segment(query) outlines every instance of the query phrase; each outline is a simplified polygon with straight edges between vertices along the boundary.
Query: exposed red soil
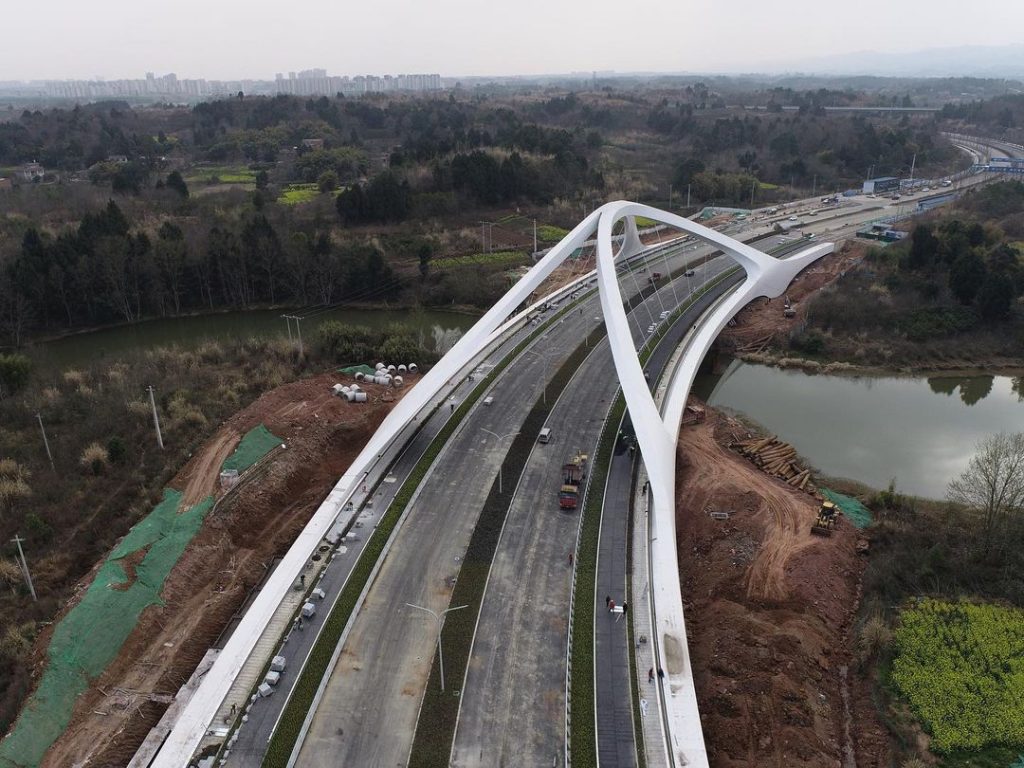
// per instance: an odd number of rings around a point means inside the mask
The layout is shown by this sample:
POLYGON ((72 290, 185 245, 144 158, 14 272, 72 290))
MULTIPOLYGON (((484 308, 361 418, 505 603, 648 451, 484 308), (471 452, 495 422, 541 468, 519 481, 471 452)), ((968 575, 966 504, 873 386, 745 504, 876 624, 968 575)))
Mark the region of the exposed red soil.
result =
POLYGON ((855 241, 847 241, 834 253, 822 258, 798 275, 786 293, 796 313, 792 318, 786 318, 783 313, 785 304, 784 296, 770 301, 759 299, 750 303, 737 314, 735 322, 721 332, 716 343, 726 350, 738 352, 757 352, 785 339, 792 330, 802 327, 805 321, 811 295, 833 282, 864 256, 868 246, 855 241))
MULTIPOLYGON (((79 699, 69 727, 47 754, 42 768, 64 768, 71 765, 124 766, 185 681, 276 558, 284 552, 394 404, 381 400, 384 388, 366 384, 371 403, 349 404, 329 391, 340 376, 330 373, 273 389, 223 424, 170 483, 184 492, 184 504, 192 505, 211 494, 219 496, 219 468, 244 433, 261 423, 286 442, 288 449, 277 453, 254 481, 245 485, 212 512, 167 579, 161 596, 165 604, 147 609, 112 664, 79 699)), ((395 392, 397 400, 408 389, 395 392)))
POLYGON ((706 422, 682 428, 677 468, 677 536, 692 662, 707 746, 712 768, 819 766, 850 768, 888 765, 887 739, 861 683, 843 670, 852 665, 851 633, 865 561, 856 551, 859 534, 843 519, 830 538, 818 538, 809 533, 818 507, 815 499, 765 474, 726 446, 737 437, 747 437, 744 427, 709 408, 706 422), (710 511, 730 513, 727 520, 712 519, 710 511))

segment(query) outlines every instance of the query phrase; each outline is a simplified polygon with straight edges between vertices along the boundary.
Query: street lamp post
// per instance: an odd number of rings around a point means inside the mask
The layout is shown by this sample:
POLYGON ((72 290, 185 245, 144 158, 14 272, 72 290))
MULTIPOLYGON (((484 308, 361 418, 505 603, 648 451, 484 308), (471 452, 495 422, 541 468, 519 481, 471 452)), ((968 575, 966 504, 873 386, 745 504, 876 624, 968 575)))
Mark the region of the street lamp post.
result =
MULTIPOLYGON (((543 361, 544 367, 543 382, 544 388, 542 394, 543 404, 546 405, 546 392, 548 373, 548 358, 549 350, 542 353, 535 350, 525 350, 525 354, 536 356, 543 361)), ((541 337, 542 340, 547 337, 541 337)))
POLYGON ((468 607, 468 605, 457 606, 446 609, 439 614, 427 608, 409 603, 405 603, 409 607, 423 611, 430 614, 434 618, 437 625, 437 645, 440 669, 440 686, 442 693, 444 690, 444 678, 443 657, 441 640, 442 618, 449 612, 462 609, 468 607))
MULTIPOLYGON (((512 432, 505 435, 499 435, 492 431, 482 428, 480 430, 487 433, 498 439, 499 443, 506 438, 513 437, 519 434, 519 431, 512 432)), ((502 482, 502 473, 503 459, 499 466, 499 494, 503 493, 502 482)))

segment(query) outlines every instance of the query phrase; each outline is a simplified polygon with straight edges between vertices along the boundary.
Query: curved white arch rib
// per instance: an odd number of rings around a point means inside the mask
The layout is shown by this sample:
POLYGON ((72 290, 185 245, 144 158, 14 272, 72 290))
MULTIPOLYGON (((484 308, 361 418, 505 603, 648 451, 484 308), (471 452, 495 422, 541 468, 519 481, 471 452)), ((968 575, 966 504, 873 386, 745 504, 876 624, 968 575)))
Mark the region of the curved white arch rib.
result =
MULTIPOLYGON (((832 243, 822 243, 782 262, 739 241, 676 215, 636 203, 616 202, 599 209, 597 269, 601 304, 616 369, 649 476, 651 497, 650 524, 651 595, 653 600, 658 658, 666 678, 664 705, 670 766, 708 766, 685 630, 675 534, 675 454, 683 409, 699 364, 725 324, 751 300, 760 296, 778 297, 804 267, 833 250, 832 243), (688 341, 686 351, 666 394, 663 418, 651 396, 631 336, 616 275, 611 236, 615 224, 625 216, 632 222, 638 215, 675 227, 721 249, 745 269, 747 280, 711 310, 688 341)), ((619 257, 633 255, 624 248, 619 257)))
MULTIPOLYGON (((686 747, 688 762, 674 761, 679 765, 706 765, 687 655, 674 543, 674 446, 683 406, 666 409, 667 419, 663 423, 648 392, 628 329, 615 275, 614 260, 637 254, 643 249, 633 216, 641 215, 678 228, 722 249, 742 263, 749 276, 739 296, 778 295, 798 271, 825 252, 822 245, 784 263, 682 217, 642 205, 622 201, 606 204, 586 217, 511 288, 395 406, 307 524, 243 617, 172 728, 150 768, 178 768, 185 765, 201 741, 232 684, 304 566, 384 451, 444 387, 517 320, 507 319, 551 274, 598 230, 598 281, 602 310, 606 320, 616 368, 648 468, 654 497, 656 531, 664 531, 652 556, 659 569, 659 587, 655 594, 662 658, 673 659, 681 653, 681 662, 669 661, 666 668, 672 690, 680 692, 670 700, 669 719, 672 742, 686 747), (623 216, 628 220, 619 253, 612 252, 612 227, 623 216), (666 656, 665 649, 681 649, 674 655, 666 656), (670 577, 660 577, 661 572, 671 567, 670 577)), ((705 350, 731 315, 727 315, 715 329, 702 328, 700 338, 705 350)), ((734 313, 750 299, 740 302, 730 301, 734 313)), ((692 375, 688 376, 682 398, 684 406, 692 375)), ((686 378, 677 376, 673 384, 686 378)))

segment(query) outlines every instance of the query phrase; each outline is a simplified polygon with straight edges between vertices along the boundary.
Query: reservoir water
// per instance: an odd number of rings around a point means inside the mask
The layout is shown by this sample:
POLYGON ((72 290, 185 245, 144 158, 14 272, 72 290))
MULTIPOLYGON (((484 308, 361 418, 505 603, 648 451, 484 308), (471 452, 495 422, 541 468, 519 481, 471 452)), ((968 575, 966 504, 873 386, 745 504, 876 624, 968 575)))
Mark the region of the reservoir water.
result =
POLYGON ((1024 431, 1024 378, 1003 376, 861 377, 816 374, 733 361, 721 376, 699 376, 693 391, 713 405, 745 414, 791 444, 818 469, 828 475, 857 480, 875 488, 884 488, 895 478, 897 490, 934 499, 944 499, 947 483, 967 466, 979 440, 993 433, 1024 431))
MULTIPOLYGON (((275 335, 287 337, 287 329, 283 314, 304 314, 299 311, 263 309, 150 320, 72 335, 37 344, 33 353, 48 362, 64 367, 80 366, 139 348, 175 345, 192 348, 208 340, 224 341, 275 335)), ((335 308, 324 311, 309 313, 309 317, 301 321, 302 337, 307 345, 314 340, 316 328, 324 321, 335 320, 349 324, 380 328, 393 323, 409 326, 418 333, 424 348, 442 352, 447 351, 478 318, 467 314, 430 310, 366 310, 346 308, 335 308)), ((291 320, 291 330, 295 334, 295 323, 291 320)))

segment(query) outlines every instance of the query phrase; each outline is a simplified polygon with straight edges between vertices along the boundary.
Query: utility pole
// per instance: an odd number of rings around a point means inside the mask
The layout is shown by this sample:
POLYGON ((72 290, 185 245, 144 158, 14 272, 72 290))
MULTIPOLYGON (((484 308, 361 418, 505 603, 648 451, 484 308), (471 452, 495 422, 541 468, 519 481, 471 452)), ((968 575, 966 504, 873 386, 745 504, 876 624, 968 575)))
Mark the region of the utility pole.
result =
POLYGON ((537 253, 538 249, 537 236, 537 221, 535 218, 533 221, 533 253, 537 253))
POLYGON ((913 156, 912 163, 910 171, 910 183, 912 189, 913 183, 914 175, 916 164, 916 152, 913 156))
POLYGON ((287 327, 288 333, 289 342, 292 343, 292 335, 290 323, 290 316, 286 315, 280 316, 285 319, 287 327))
POLYGON ((439 615, 435 612, 427 608, 409 603, 406 603, 407 606, 423 611, 430 614, 434 618, 437 625, 437 642, 440 670, 440 684, 441 692, 444 692, 444 678, 443 657, 441 640, 442 618, 449 612, 469 607, 465 605, 447 608, 439 615))
POLYGON ((816 173, 813 177, 812 194, 812 198, 817 195, 816 194, 816 182, 817 176, 816 173))
POLYGON ((687 204, 686 202, 687 211, 690 207, 691 197, 691 184, 687 183, 687 204))
POLYGON ((159 446, 163 451, 164 448, 164 443, 162 437, 158 414, 155 403, 154 391, 154 387, 151 385, 147 388, 149 393, 153 416, 157 439, 159 446))
POLYGON ((751 200, 750 207, 752 211, 754 207, 754 199, 756 183, 756 179, 752 181, 751 192, 751 200))
POLYGON ((670 211, 672 207, 673 189, 672 182, 669 184, 668 207, 670 211))
POLYGON ((301 329, 300 322, 301 318, 298 316, 292 316, 292 319, 296 322, 296 326, 299 348, 299 354, 300 360, 304 355, 304 351, 303 342, 301 334, 301 329))
POLYGON ((37 419, 39 423, 45 447, 51 466, 51 468, 55 470, 55 465, 43 423, 41 418, 41 414, 37 412, 37 419))
POLYGON ((21 544, 23 540, 18 534, 11 541, 17 545, 19 560, 19 565, 22 571, 23 576, 30 591, 33 601, 37 601, 37 596, 35 592, 28 567, 21 544))

